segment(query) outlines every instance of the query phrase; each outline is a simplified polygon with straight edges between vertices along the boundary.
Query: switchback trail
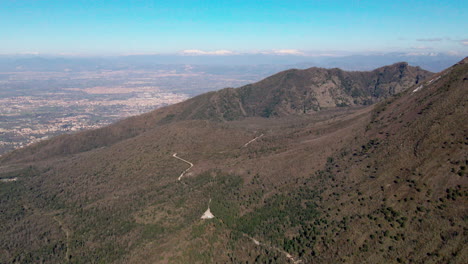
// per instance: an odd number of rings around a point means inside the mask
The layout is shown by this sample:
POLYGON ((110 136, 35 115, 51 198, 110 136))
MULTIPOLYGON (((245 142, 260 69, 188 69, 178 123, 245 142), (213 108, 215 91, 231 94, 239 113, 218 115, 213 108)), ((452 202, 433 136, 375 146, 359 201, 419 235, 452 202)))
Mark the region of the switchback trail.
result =
POLYGON ((182 180, 181 179, 188 170, 189 170, 194 166, 193 163, 190 162, 177 156, 177 153, 175 153, 174 152, 173 157, 178 159, 190 165, 190 167, 186 169, 186 170, 182 172, 180 176, 178 177, 178 181, 182 180))
POLYGON ((264 134, 261 134, 261 135, 251 140, 245 144, 244 143, 243 148, 246 147, 253 142, 260 138, 264 136, 264 134))

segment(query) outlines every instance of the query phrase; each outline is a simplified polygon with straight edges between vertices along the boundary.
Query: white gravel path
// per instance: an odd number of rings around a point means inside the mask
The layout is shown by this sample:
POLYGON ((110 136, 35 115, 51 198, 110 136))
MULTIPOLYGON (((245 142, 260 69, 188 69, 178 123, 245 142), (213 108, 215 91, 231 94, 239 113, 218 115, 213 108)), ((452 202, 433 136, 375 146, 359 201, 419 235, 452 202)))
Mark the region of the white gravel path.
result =
POLYGON ((178 181, 180 181, 186 172, 192 168, 194 166, 193 163, 190 162, 177 156, 177 153, 175 153, 174 152, 173 157, 178 159, 190 165, 190 167, 186 169, 186 170, 182 172, 180 176, 178 177, 178 181))

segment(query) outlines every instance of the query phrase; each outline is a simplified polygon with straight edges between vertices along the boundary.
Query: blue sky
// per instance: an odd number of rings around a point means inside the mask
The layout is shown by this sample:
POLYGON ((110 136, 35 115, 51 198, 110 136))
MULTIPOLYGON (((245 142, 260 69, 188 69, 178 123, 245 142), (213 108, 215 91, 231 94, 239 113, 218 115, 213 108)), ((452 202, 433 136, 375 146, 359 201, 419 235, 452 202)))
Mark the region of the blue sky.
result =
POLYGON ((109 55, 124 54, 165 53, 210 54, 250 53, 305 54, 309 55, 390 52, 424 53, 445 52, 468 56, 468 1, 464 0, 405 0, 335 0, 299 1, 293 0, 235 1, 214 0, 198 1, 120 1, 58 0, 54 1, 36 0, 0 0, 0 54, 25 53, 109 55))

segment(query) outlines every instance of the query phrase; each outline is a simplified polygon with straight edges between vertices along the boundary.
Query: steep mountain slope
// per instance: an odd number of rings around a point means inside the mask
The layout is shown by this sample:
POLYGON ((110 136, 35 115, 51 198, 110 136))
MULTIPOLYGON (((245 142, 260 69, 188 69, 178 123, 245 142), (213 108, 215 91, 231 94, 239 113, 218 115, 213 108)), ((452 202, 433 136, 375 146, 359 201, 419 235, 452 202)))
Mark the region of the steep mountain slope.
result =
POLYGON ((399 92, 421 81, 432 74, 428 72, 411 66, 406 63, 398 63, 393 65, 380 68, 370 72, 346 72, 339 69, 327 69, 314 68, 303 70, 291 70, 278 74, 259 83, 255 86, 247 86, 240 89, 240 96, 248 114, 265 116, 278 115, 285 115, 293 113, 305 113, 331 107, 343 106, 368 105, 399 92))
POLYGON ((359 141, 361 146, 351 143, 330 159, 322 173, 328 179, 324 181, 321 206, 329 225, 324 231, 334 243, 323 242, 316 247, 323 253, 320 259, 325 262, 340 260, 347 262, 394 263, 465 263, 468 259, 466 224, 468 189, 468 174, 466 168, 468 164, 468 128, 467 124, 468 108, 468 58, 397 97, 377 105, 364 135, 359 141))
POLYGON ((304 114, 329 108, 347 106, 368 105, 402 91, 411 86, 418 83, 432 74, 417 67, 412 67, 405 63, 398 63, 383 67, 370 72, 348 72, 338 69, 332 69, 312 68, 304 70, 288 70, 274 75, 254 84, 244 86, 238 89, 226 89, 213 93, 207 94, 193 101, 188 108, 179 115, 183 118, 207 119, 216 120, 236 120, 243 117, 252 116, 270 117, 275 116, 284 116, 294 114, 304 114))
POLYGON ((35 160, 47 157, 76 153, 110 145, 122 140, 136 136, 159 125, 185 120, 198 120, 229 121, 258 116, 265 117, 276 117, 309 114, 318 111, 338 107, 369 105, 404 90, 413 85, 419 83, 433 74, 403 62, 380 68, 370 72, 348 72, 337 69, 330 69, 312 68, 304 70, 290 70, 278 73, 259 82, 236 89, 228 88, 215 92, 206 93, 181 103, 160 109, 140 116, 129 118, 107 127, 100 129, 83 132, 72 136, 65 135, 7 155, 0 160, 35 160))
MULTIPOLYGON (((205 120, 178 120, 186 105, 182 104, 140 117, 123 121, 118 125, 96 133, 91 142, 105 142, 106 147, 61 157, 51 154, 47 160, 37 155, 69 146, 80 151, 80 144, 88 144, 84 133, 74 137, 63 137, 60 148, 45 143, 2 159, 0 178, 18 179, 0 184, 0 262, 145 263, 327 263, 466 263, 468 178, 466 169, 468 157, 467 117, 468 59, 458 64, 374 106, 336 107, 310 115, 295 114, 273 118, 250 117, 228 122, 216 122, 205 120), (134 131, 133 136, 107 142, 102 131, 115 134, 109 138, 119 138, 120 132, 134 131), (179 176, 191 166, 172 156, 174 154, 194 164, 179 182, 179 176), (215 218, 207 220, 199 219, 209 206, 215 218), (173 114, 173 121, 165 117, 173 114)), ((202 96, 209 102, 211 97, 234 89, 202 96)), ((185 102, 196 110, 195 101, 185 102)))

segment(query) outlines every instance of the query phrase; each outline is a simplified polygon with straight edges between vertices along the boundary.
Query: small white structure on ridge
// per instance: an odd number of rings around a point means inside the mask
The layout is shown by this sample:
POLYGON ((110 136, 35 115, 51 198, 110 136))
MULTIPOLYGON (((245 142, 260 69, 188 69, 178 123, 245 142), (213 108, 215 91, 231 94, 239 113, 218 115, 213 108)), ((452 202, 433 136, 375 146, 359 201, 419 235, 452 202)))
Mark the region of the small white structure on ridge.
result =
POLYGON ((211 198, 210 197, 208 208, 201 217, 201 219, 211 219, 215 217, 211 212, 209 207, 211 202, 211 198))

